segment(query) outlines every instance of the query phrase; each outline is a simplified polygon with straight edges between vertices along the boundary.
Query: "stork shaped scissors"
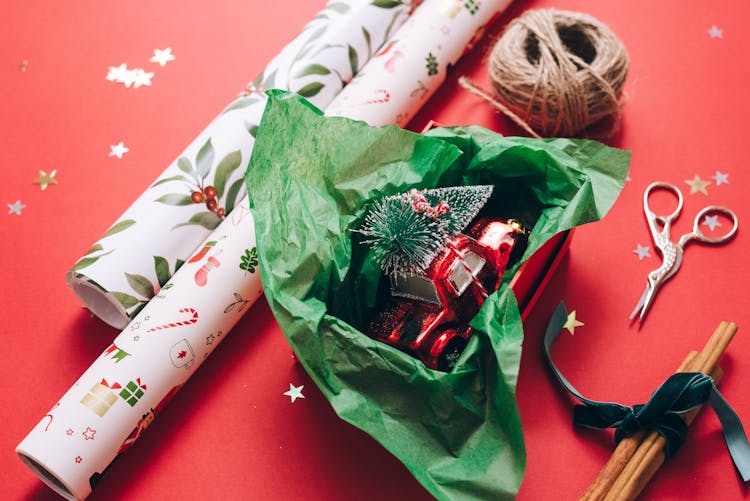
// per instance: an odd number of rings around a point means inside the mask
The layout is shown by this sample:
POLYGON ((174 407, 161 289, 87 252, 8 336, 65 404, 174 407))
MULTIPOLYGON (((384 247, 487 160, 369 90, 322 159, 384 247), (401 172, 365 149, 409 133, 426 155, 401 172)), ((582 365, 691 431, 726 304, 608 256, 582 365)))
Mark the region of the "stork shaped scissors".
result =
POLYGON ((708 244, 720 244, 728 241, 735 236, 738 228, 738 218, 733 211, 723 206, 714 205, 706 206, 697 213, 694 219, 692 231, 681 236, 676 244, 670 239, 671 225, 673 221, 679 217, 683 207, 683 195, 679 188, 673 184, 661 181, 652 182, 645 190, 643 198, 644 213, 655 245, 662 257, 662 265, 657 269, 649 273, 645 289, 636 306, 628 318, 632 321, 637 315, 639 324, 643 322, 645 316, 653 302, 655 296, 664 283, 674 276, 682 265, 683 253, 685 245, 693 240, 708 244), (651 210, 649 204, 649 196, 657 189, 670 191, 677 197, 678 203, 676 208, 671 214, 664 216, 658 215, 651 210), (720 214, 724 216, 732 223, 732 227, 727 233, 715 237, 705 235, 700 228, 701 219, 710 214, 720 214))

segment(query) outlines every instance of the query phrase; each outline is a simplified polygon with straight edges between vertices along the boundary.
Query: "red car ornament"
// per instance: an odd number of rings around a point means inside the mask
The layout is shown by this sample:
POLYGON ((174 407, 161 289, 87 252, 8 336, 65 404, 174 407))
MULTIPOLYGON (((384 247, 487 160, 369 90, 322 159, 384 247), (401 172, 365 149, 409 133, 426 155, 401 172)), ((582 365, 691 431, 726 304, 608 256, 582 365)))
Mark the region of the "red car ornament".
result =
POLYGON ((526 248, 528 232, 518 221, 486 217, 480 217, 463 232, 451 238, 443 249, 432 261, 424 272, 400 272, 390 274, 390 296, 383 307, 370 322, 366 334, 399 349, 419 359, 429 368, 442 371, 452 370, 471 336, 469 323, 478 312, 488 295, 497 290, 505 270, 516 262, 526 248))

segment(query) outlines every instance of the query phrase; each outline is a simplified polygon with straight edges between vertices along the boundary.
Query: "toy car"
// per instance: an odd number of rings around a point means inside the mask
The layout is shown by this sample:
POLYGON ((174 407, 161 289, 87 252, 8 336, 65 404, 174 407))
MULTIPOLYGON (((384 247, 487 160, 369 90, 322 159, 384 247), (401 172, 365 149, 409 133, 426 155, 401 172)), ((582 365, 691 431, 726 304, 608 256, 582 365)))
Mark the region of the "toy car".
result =
POLYGON ((424 274, 399 273, 390 275, 390 298, 370 322, 367 333, 372 337, 404 351, 419 359, 429 368, 444 371, 452 370, 471 336, 470 321, 478 312, 486 297, 499 287, 503 272, 518 259, 526 247, 528 232, 517 221, 483 217, 471 224, 465 232, 453 237, 444 250, 434 258, 424 274))

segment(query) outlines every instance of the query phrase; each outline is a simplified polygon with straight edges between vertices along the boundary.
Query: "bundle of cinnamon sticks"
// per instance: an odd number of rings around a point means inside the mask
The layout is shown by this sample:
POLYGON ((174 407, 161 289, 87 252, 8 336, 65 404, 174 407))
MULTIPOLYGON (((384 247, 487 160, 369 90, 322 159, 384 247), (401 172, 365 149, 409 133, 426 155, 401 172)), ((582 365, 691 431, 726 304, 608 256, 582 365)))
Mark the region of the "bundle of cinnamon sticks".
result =
MULTIPOLYGON (((655 431, 641 431, 621 440, 612 455, 595 480, 583 495, 580 500, 593 501, 632 500, 636 498, 665 461, 665 439, 655 431)), ((676 372, 702 372, 712 377, 717 386, 723 374, 717 363, 737 331, 737 325, 730 322, 721 322, 700 352, 691 351, 676 372)), ((697 408, 683 416, 689 426, 701 408, 697 408)))

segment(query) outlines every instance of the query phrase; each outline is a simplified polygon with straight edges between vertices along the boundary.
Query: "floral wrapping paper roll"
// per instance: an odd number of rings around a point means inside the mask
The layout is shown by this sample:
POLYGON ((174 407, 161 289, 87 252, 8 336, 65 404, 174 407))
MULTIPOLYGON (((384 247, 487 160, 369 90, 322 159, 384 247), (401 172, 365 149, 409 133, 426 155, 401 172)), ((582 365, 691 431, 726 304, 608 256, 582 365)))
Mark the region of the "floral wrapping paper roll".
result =
POLYGON ((420 5, 406 23, 362 69, 326 109, 326 114, 363 120, 371 125, 395 124, 404 127, 427 100, 446 79, 448 69, 455 64, 482 34, 485 26, 510 4, 512 0, 427 0, 420 5))
POLYGON ((243 177, 254 143, 253 135, 260 121, 266 103, 265 88, 279 88, 297 92, 319 107, 325 107, 390 36, 408 17, 411 1, 353 0, 331 0, 294 40, 279 53, 237 99, 228 105, 74 265, 66 275, 67 282, 86 307, 108 324, 121 329, 154 297, 201 241, 211 233, 246 194, 243 177))
POLYGON ((245 198, 186 262, 180 270, 138 314, 40 421, 16 449, 21 459, 56 492, 69 499, 84 499, 118 457, 132 445, 176 392, 191 376, 262 292, 258 271, 252 218, 245 198), (243 278, 227 286, 236 277, 243 278), (239 228, 251 231, 233 231, 239 228))

